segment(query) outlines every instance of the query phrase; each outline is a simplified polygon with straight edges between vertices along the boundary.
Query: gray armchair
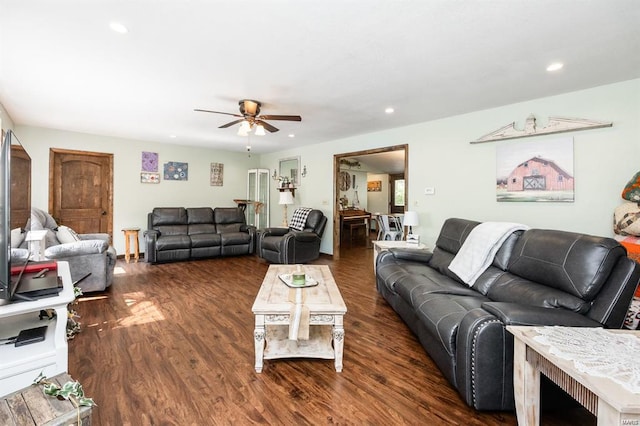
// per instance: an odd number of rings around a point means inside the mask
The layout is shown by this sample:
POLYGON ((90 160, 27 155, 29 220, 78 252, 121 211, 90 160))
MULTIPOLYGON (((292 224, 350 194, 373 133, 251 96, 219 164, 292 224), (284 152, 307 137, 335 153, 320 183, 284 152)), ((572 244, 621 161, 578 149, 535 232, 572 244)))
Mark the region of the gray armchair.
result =
POLYGON ((266 228, 259 231, 258 245, 257 252, 259 256, 271 263, 286 264, 290 264, 307 263, 318 258, 320 253, 321 238, 327 222, 326 216, 319 210, 311 210, 306 219, 303 230, 297 230, 289 228, 277 227, 266 228))
POLYGON ((92 274, 77 285, 84 292, 102 291, 111 285, 117 257, 116 250, 109 244, 110 236, 104 233, 86 234, 78 234, 79 241, 60 243, 56 234, 58 226, 52 216, 41 210, 33 208, 31 213, 31 217, 26 227, 27 230, 47 230, 47 235, 45 239, 45 249, 44 254, 46 259, 62 261, 68 261, 71 275, 73 282, 90 273, 92 274))

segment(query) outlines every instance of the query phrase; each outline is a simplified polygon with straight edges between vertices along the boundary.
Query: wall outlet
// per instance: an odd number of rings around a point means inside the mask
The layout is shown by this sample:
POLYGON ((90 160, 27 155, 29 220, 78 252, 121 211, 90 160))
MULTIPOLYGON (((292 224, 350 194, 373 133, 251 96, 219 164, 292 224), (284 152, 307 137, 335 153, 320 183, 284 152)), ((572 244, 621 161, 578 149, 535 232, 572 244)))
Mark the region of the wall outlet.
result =
POLYGON ((427 195, 434 195, 435 193, 435 188, 433 187, 426 187, 424 190, 424 194, 427 195))

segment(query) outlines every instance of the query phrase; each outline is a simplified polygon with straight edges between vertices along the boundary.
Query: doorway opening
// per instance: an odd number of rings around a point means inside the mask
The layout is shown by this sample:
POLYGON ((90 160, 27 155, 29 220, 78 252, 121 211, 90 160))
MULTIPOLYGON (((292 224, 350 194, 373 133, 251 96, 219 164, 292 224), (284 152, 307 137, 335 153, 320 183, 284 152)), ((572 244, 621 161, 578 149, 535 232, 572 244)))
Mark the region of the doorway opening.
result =
MULTIPOLYGON (((356 202, 360 209, 373 213, 380 211, 384 213, 392 213, 392 207, 404 213, 407 206, 406 194, 408 193, 408 144, 399 145, 339 154, 334 154, 334 190, 333 253, 334 259, 339 259, 342 235, 342 216, 346 205, 355 208, 356 202), (391 176, 395 176, 394 181, 394 187, 402 189, 402 196, 398 199, 396 191, 388 191, 389 196, 382 207, 375 207, 373 212, 366 203, 369 182, 364 178, 368 171, 375 174, 388 175, 388 182, 392 181, 391 176), (353 181, 357 175, 361 176, 354 185, 353 181), (359 173, 350 173, 355 169, 359 173), (350 185, 345 185, 348 179, 350 185)), ((371 189, 377 189, 377 184, 373 182, 371 189)))

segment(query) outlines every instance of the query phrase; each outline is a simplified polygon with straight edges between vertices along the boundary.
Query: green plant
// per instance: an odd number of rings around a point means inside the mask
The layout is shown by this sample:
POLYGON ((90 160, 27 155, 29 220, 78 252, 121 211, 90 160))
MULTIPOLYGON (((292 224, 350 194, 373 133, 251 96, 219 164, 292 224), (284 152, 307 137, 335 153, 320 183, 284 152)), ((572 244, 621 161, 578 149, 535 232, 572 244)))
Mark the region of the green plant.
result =
POLYGON ((77 410, 77 424, 81 426, 80 407, 83 406, 93 407, 98 405, 91 398, 85 396, 82 386, 78 381, 69 381, 65 383, 61 387, 47 379, 45 375, 41 372, 32 384, 37 385, 43 385, 43 391, 45 395, 56 397, 58 399, 69 400, 77 410))

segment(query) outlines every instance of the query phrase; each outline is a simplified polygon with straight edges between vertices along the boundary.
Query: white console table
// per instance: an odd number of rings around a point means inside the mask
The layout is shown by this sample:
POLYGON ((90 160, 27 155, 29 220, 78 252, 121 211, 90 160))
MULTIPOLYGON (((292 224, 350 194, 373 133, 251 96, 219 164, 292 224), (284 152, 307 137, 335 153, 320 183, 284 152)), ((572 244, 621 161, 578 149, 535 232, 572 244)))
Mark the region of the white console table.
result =
POLYGON ((19 347, 9 344, 0 345, 0 397, 31 385, 40 372, 48 377, 67 372, 68 366, 68 350, 66 334, 67 312, 67 306, 75 299, 68 263, 60 260, 57 264, 57 271, 63 282, 63 289, 57 296, 31 301, 18 301, 0 306, 0 338, 5 338, 17 335, 20 330, 41 326, 45 324, 49 326, 44 341, 19 347), (55 319, 39 319, 39 312, 44 309, 55 309, 56 315, 55 319))

